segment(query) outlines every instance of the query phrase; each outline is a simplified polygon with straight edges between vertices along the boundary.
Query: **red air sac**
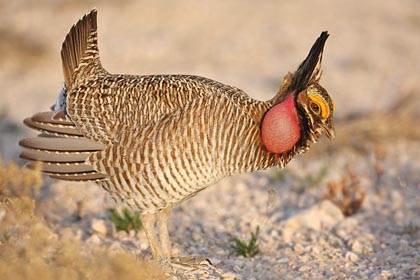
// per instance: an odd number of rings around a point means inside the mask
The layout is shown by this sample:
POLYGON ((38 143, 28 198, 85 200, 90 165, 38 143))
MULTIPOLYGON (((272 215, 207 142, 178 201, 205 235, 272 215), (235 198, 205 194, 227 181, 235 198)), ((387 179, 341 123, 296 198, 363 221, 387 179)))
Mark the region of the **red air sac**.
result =
POLYGON ((261 132, 262 134, 262 140, 264 145, 269 152, 278 154, 286 152, 292 149, 300 138, 300 130, 299 119, 297 113, 295 101, 293 95, 289 95, 284 101, 274 106, 266 113, 262 122, 261 132))

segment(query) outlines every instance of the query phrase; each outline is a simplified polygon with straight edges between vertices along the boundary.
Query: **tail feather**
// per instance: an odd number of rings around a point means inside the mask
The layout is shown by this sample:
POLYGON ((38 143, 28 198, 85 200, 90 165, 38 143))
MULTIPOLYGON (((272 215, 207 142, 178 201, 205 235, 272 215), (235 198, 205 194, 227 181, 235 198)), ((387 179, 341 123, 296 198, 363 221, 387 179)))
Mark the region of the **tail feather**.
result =
POLYGON ((41 171, 50 175, 50 177, 64 180, 77 181, 99 181, 108 179, 107 175, 97 171, 87 160, 91 154, 103 150, 105 146, 94 142, 84 137, 70 119, 61 114, 50 112, 44 112, 36 114, 23 122, 30 127, 43 133, 35 137, 22 139, 19 143, 24 149, 20 157, 28 161, 27 168, 34 168, 39 167, 41 171))
POLYGON ((40 122, 35 121, 31 118, 26 118, 23 123, 29 127, 44 133, 56 136, 73 137, 82 137, 83 135, 78 131, 74 125, 69 126, 61 124, 57 124, 40 122))
POLYGON ((66 173, 74 174, 75 173, 82 173, 91 172, 95 171, 93 167, 83 162, 68 162, 62 163, 41 161, 39 165, 39 161, 29 161, 26 166, 29 168, 34 169, 38 167, 39 168, 45 173, 59 174, 66 173))
POLYGON ((95 143, 85 138, 71 138, 51 137, 47 136, 47 137, 38 136, 38 137, 29 138, 25 138, 19 141, 19 145, 25 148, 44 150, 51 151, 61 151, 63 152, 68 151, 72 152, 74 151, 78 152, 95 151, 101 150, 105 148, 103 145, 95 143))
POLYGON ((46 123, 61 125, 74 126, 74 123, 65 115, 64 111, 55 111, 57 112, 51 111, 48 111, 44 112, 40 112, 32 116, 31 119, 34 121, 46 123))
POLYGON ((52 178, 70 181, 102 181, 107 179, 107 176, 101 173, 95 172, 89 172, 91 173, 65 174, 52 174, 48 175, 52 178))
POLYGON ((61 53, 64 77, 66 86, 69 87, 71 83, 71 79, 74 72, 79 66, 83 57, 88 56, 91 58, 99 58, 97 43, 97 11, 94 9, 77 22, 70 30, 63 43, 61 53))
POLYGON ((26 148, 20 155, 21 158, 30 161, 43 161, 48 162, 65 163, 80 162, 85 161, 88 156, 92 153, 90 152, 83 152, 75 151, 71 152, 67 151, 53 151, 34 149, 26 148))
POLYGON ((56 112, 44 112, 36 114, 33 116, 24 120, 24 124, 31 128, 46 134, 50 135, 68 137, 82 137, 83 135, 69 118, 64 115, 60 116, 61 111, 56 112))

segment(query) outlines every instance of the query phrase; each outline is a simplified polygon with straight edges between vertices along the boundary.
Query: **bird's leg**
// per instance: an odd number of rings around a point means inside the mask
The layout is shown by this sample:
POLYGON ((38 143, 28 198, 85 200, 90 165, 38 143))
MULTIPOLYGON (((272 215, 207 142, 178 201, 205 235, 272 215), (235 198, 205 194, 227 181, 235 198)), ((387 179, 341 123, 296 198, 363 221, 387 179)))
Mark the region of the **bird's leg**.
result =
POLYGON ((168 219, 173 207, 172 206, 168 206, 157 214, 157 219, 160 239, 163 256, 163 257, 169 259, 172 257, 171 250, 171 244, 169 236, 168 227, 168 219))
POLYGON ((142 214, 142 217, 141 217, 146 236, 148 240, 149 244, 151 248, 152 254, 155 259, 159 259, 163 257, 162 251, 159 244, 155 231, 156 213, 151 213, 153 214, 142 214))

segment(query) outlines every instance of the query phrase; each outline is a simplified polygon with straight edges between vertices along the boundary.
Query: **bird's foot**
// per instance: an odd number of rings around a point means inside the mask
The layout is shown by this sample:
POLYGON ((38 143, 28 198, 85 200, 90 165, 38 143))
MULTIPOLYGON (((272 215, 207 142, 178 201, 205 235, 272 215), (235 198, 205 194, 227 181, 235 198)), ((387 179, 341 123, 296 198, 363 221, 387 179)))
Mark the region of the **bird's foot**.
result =
POLYGON ((187 270, 200 269, 205 268, 209 268, 213 266, 210 260, 206 258, 200 257, 174 257, 172 258, 171 258, 170 262, 173 267, 183 268, 187 270))
POLYGON ((171 274, 170 272, 171 279, 220 279, 223 272, 219 269, 213 266, 210 260, 205 258, 199 257, 175 257, 168 260, 167 264, 170 268, 171 274))

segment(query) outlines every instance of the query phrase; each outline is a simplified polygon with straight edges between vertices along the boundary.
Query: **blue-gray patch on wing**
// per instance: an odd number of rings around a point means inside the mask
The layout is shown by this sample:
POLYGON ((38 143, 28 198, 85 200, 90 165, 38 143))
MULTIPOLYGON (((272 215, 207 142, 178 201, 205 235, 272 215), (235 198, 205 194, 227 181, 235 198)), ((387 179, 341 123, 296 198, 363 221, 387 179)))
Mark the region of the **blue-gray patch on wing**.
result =
POLYGON ((67 93, 65 83, 63 83, 63 86, 59 94, 55 104, 51 107, 51 110, 56 111, 58 111, 63 110, 66 114, 67 116, 66 109, 66 103, 67 93))

